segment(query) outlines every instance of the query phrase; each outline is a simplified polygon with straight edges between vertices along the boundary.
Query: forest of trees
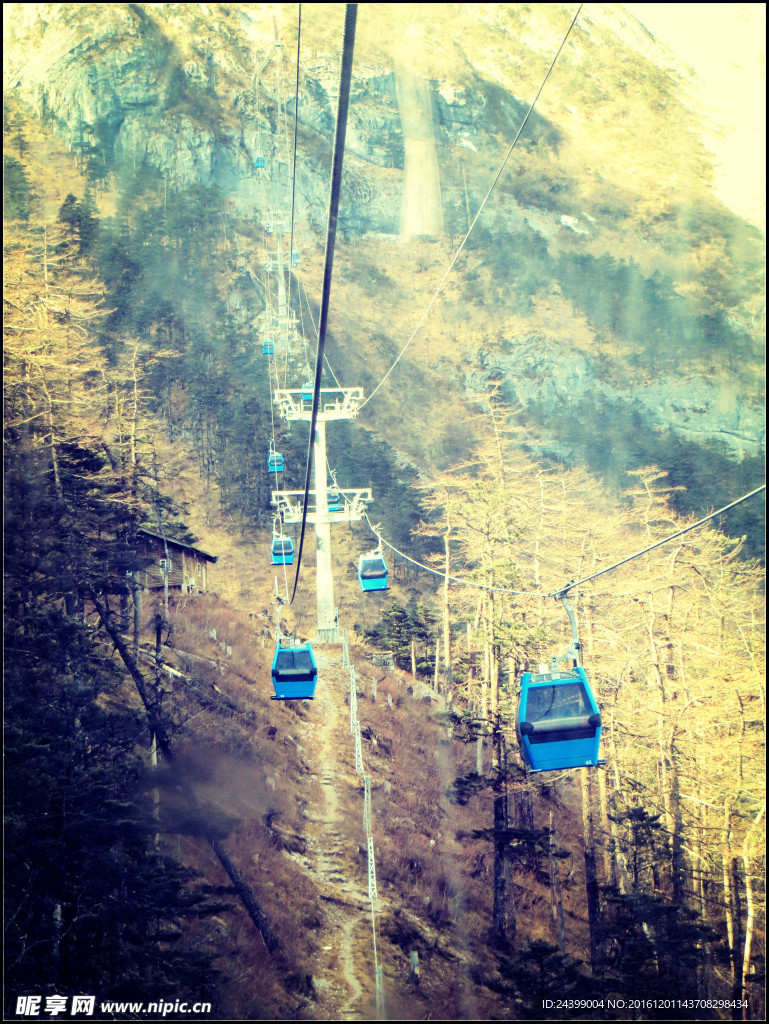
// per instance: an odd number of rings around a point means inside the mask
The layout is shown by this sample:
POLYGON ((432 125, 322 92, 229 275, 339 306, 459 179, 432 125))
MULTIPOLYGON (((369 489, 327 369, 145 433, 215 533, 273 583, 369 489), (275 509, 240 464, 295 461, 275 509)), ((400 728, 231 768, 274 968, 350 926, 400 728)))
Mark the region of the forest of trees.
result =
POLYGON ((183 866, 158 849, 150 788, 149 735, 145 714, 136 701, 125 701, 125 679, 110 656, 104 624, 93 608, 111 609, 116 622, 129 597, 128 580, 137 565, 133 540, 137 525, 158 506, 149 477, 150 462, 135 344, 112 367, 94 345, 103 289, 82 264, 76 246, 58 226, 22 231, 6 226, 4 291, 5 661, 6 788, 5 963, 7 1014, 16 1014, 15 995, 26 991, 60 993, 98 991, 116 998, 130 998, 138 979, 181 986, 191 996, 212 996, 216 977, 210 955, 194 952, 181 940, 189 921, 214 913, 221 902, 183 866))
MULTIPOLYGON (((175 193, 151 167, 123 168, 114 216, 100 218, 92 195, 107 186, 112 156, 106 128, 84 125, 73 145, 84 179, 62 194, 55 224, 38 218, 23 117, 6 118, 4 318, 4 457, 6 516, 6 992, 98 990, 103 997, 131 996, 138 982, 217 1003, 216 956, 187 938, 237 892, 269 950, 278 941, 215 831, 198 826, 234 885, 225 893, 209 885, 158 843, 152 749, 172 764, 175 752, 159 689, 149 687, 123 627, 132 609, 136 528, 173 522, 182 531, 181 512, 161 491, 155 446, 159 434, 191 443, 209 493, 215 483, 231 527, 253 536, 270 521, 270 482, 263 465, 271 430, 266 365, 253 342, 262 302, 243 271, 232 213, 219 191, 200 186, 175 193)), ((527 777, 511 736, 520 674, 568 647, 569 625, 553 593, 680 529, 680 488, 698 477, 703 461, 674 439, 639 448, 614 476, 634 483, 613 503, 605 486, 584 472, 534 462, 526 432, 508 437, 499 408, 489 405, 489 440, 462 465, 422 488, 422 524, 413 506, 417 471, 403 468, 386 440, 340 429, 334 458, 340 484, 373 482, 387 536, 476 588, 442 581, 389 606, 364 638, 393 650, 401 668, 437 680, 450 702, 449 723, 456 736, 486 740, 490 763, 455 780, 451 796, 467 807, 492 794, 469 842, 490 843, 493 850, 492 941, 499 957, 499 991, 516 993, 533 1014, 558 980, 562 994, 733 1001, 721 1016, 761 1017, 764 973, 765 696, 763 571, 737 540, 703 527, 574 591, 585 664, 603 711, 605 769, 580 773, 581 837, 590 963, 578 965, 563 940, 559 838, 551 827, 534 827, 534 806, 561 797, 565 781, 527 777), (527 942, 516 899, 532 862, 541 867, 553 891, 554 942, 527 942), (656 468, 674 447, 678 477, 656 468)), ((530 245, 525 269, 508 263, 499 279, 523 310, 542 276, 553 279, 598 328, 631 339, 642 319, 652 338, 642 356, 652 371, 670 352, 705 340, 715 359, 739 361, 749 339, 728 317, 693 308, 660 276, 644 277, 634 264, 549 253, 530 245), (605 294, 626 288, 641 295, 639 306, 606 305, 605 294)), ((605 473, 609 430, 638 437, 638 423, 628 411, 596 420, 593 463, 605 473)), ((754 463, 737 467, 718 460, 718 487, 756 472, 754 463)), ((304 440, 285 434, 279 445, 295 466, 303 463, 304 440)))
MULTIPOLYGON (((739 556, 739 544, 704 526, 573 591, 586 666, 603 712, 605 771, 582 771, 586 892, 590 933, 590 970, 602 993, 684 999, 695 989, 703 997, 736 1000, 733 1017, 750 1016, 738 1001, 747 999, 753 1013, 764 979, 763 931, 765 796, 763 778, 765 723, 763 569, 739 556)), ((544 596, 606 568, 682 528, 682 522, 670 509, 670 488, 656 467, 640 471, 620 508, 608 505, 595 481, 580 472, 544 471, 521 455, 518 447, 496 431, 474 461, 445 476, 425 500, 430 532, 444 537, 446 552, 434 565, 491 590, 451 584, 445 588, 443 625, 435 628, 442 682, 452 701, 454 725, 470 737, 486 732, 493 757, 487 772, 457 779, 457 798, 465 802, 488 787, 493 793, 494 816, 483 835, 495 845, 494 930, 502 939, 515 939, 514 864, 543 835, 531 830, 531 802, 536 793, 559 787, 553 776, 527 779, 511 736, 520 674, 568 648, 572 632, 559 601, 544 596)), ((554 982, 568 950, 540 950, 540 969, 554 982)), ((383 639, 397 641, 392 612, 382 623, 383 639)), ((573 973, 577 993, 586 977, 573 973)))

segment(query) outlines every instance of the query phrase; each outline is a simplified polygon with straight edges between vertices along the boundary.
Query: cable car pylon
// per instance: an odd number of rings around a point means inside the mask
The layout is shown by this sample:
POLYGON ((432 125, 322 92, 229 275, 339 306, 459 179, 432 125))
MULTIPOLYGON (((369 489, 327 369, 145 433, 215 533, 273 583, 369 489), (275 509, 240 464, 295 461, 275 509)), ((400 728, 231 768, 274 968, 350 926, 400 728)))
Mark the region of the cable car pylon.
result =
MULTIPOLYGON (((337 642, 338 634, 331 559, 331 527, 332 523, 361 521, 372 498, 371 488, 338 488, 334 483, 329 487, 326 448, 326 423, 354 419, 363 400, 363 392, 361 387, 321 388, 321 400, 317 415, 314 440, 313 475, 314 490, 309 493, 314 497, 314 506, 307 509, 307 522, 316 526, 316 591, 317 613, 316 642, 337 642), (329 503, 329 491, 334 496, 329 503)), ((273 399, 280 413, 287 422, 301 420, 311 422, 312 410, 304 398, 304 388, 275 390, 273 399)), ((304 491, 275 490, 271 498, 285 524, 302 522, 304 491)))

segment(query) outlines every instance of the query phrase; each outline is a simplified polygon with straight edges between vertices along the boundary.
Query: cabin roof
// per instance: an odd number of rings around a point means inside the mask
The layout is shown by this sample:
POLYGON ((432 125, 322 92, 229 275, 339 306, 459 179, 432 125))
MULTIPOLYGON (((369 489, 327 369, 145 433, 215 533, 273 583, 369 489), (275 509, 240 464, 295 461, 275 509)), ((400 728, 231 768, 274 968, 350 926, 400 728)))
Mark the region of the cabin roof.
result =
POLYGON ((194 552, 214 564, 219 557, 206 552, 198 547, 187 542, 182 541, 144 527, 137 529, 137 534, 142 534, 161 541, 167 542, 169 546, 175 547, 194 552))

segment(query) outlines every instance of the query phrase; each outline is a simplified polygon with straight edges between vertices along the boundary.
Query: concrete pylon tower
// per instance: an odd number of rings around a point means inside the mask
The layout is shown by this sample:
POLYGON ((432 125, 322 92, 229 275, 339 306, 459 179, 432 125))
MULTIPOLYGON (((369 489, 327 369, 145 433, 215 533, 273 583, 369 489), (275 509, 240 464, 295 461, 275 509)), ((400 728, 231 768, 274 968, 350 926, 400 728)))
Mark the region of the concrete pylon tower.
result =
POLYGON ((317 614, 317 628, 319 633, 336 629, 333 581, 331 562, 331 533, 328 518, 327 468, 326 453, 326 422, 319 418, 316 424, 314 444, 314 483, 316 503, 316 551, 317 579, 316 592, 317 614))
MULTIPOLYGON (((339 489, 340 507, 329 510, 326 446, 326 424, 331 421, 355 418, 364 396, 361 387, 345 388, 321 388, 314 441, 314 492, 310 493, 306 521, 316 527, 316 583, 317 621, 316 642, 332 642, 338 640, 338 633, 331 558, 331 525, 340 522, 350 523, 364 518, 368 504, 373 500, 370 488, 339 489)), ((306 389, 283 390, 278 388, 272 395, 281 415, 287 420, 304 420, 312 422, 312 405, 306 389)), ((277 490, 272 492, 272 502, 277 508, 284 524, 293 524, 302 522, 304 490, 285 491, 277 490)))

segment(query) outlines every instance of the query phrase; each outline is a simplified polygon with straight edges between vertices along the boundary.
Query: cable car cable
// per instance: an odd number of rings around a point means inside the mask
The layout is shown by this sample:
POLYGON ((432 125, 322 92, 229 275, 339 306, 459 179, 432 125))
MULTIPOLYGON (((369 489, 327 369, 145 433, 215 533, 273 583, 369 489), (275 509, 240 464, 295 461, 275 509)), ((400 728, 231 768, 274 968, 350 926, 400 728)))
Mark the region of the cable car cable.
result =
MULTIPOLYGON (((307 290, 305 287, 304 291, 304 300, 307 304, 307 312, 309 313, 310 323, 312 325, 312 329, 315 333, 315 337, 317 337, 317 329, 313 318, 312 317, 312 310, 309 303, 309 298, 307 294, 307 290)), ((329 372, 334 379, 336 386, 341 390, 342 386, 329 361, 329 357, 324 351, 324 361, 329 370, 329 372)))
POLYGON ((300 54, 302 5, 301 2, 298 6, 297 53, 296 85, 295 90, 294 130, 293 162, 291 196, 291 221, 288 272, 286 343, 288 348, 288 337, 290 329, 291 309, 291 285, 292 277, 291 268, 293 261, 295 199, 297 155, 298 113, 300 68, 300 54))
POLYGON ((343 164, 357 14, 357 4, 346 4, 344 34, 339 93, 334 142, 325 258, 313 397, 307 459, 302 520, 295 578, 291 601, 295 598, 300 572, 313 461, 314 440, 319 404, 328 311, 343 164))
MULTIPOLYGON (((764 484, 705 517, 677 532, 631 555, 612 565, 578 581, 572 581, 565 587, 546 593, 525 591, 489 586, 450 575, 448 579, 459 584, 497 593, 545 598, 559 598, 575 588, 617 568, 701 526, 766 489, 764 484)), ((363 516, 373 534, 392 551, 400 557, 423 570, 446 579, 445 573, 423 564, 412 558, 392 545, 374 529, 367 515, 363 516)))
POLYGON ((514 139, 507 152, 468 230, 450 263, 433 296, 427 306, 408 340, 383 378, 366 399, 359 405, 359 410, 364 408, 384 384, 415 337, 438 297, 444 285, 467 242, 491 194, 505 167, 510 156, 518 141, 540 95, 567 40, 583 6, 581 3, 549 67, 540 87, 523 120, 514 139))
POLYGON ((663 545, 704 524, 714 518, 724 513, 766 489, 764 484, 729 504, 681 530, 635 553, 612 565, 578 581, 569 583, 568 586, 546 596, 559 598, 570 590, 613 570, 663 545))
POLYGON ((371 531, 380 541, 401 558, 430 573, 460 584, 473 587, 487 591, 523 596, 540 597, 553 596, 542 593, 517 590, 506 588, 492 587, 450 575, 447 577, 445 573, 420 563, 392 545, 374 529, 367 515, 363 515, 371 531))
MULTIPOLYGON (((313 318, 310 304, 306 289, 300 276, 299 281, 300 288, 305 292, 305 300, 312 325, 317 339, 318 335, 318 331, 313 318)), ((338 388, 342 389, 342 386, 339 381, 332 368, 327 356, 326 357, 324 352, 324 362, 335 382, 338 388)), ((301 291, 300 293, 300 317, 301 315, 301 291)))

